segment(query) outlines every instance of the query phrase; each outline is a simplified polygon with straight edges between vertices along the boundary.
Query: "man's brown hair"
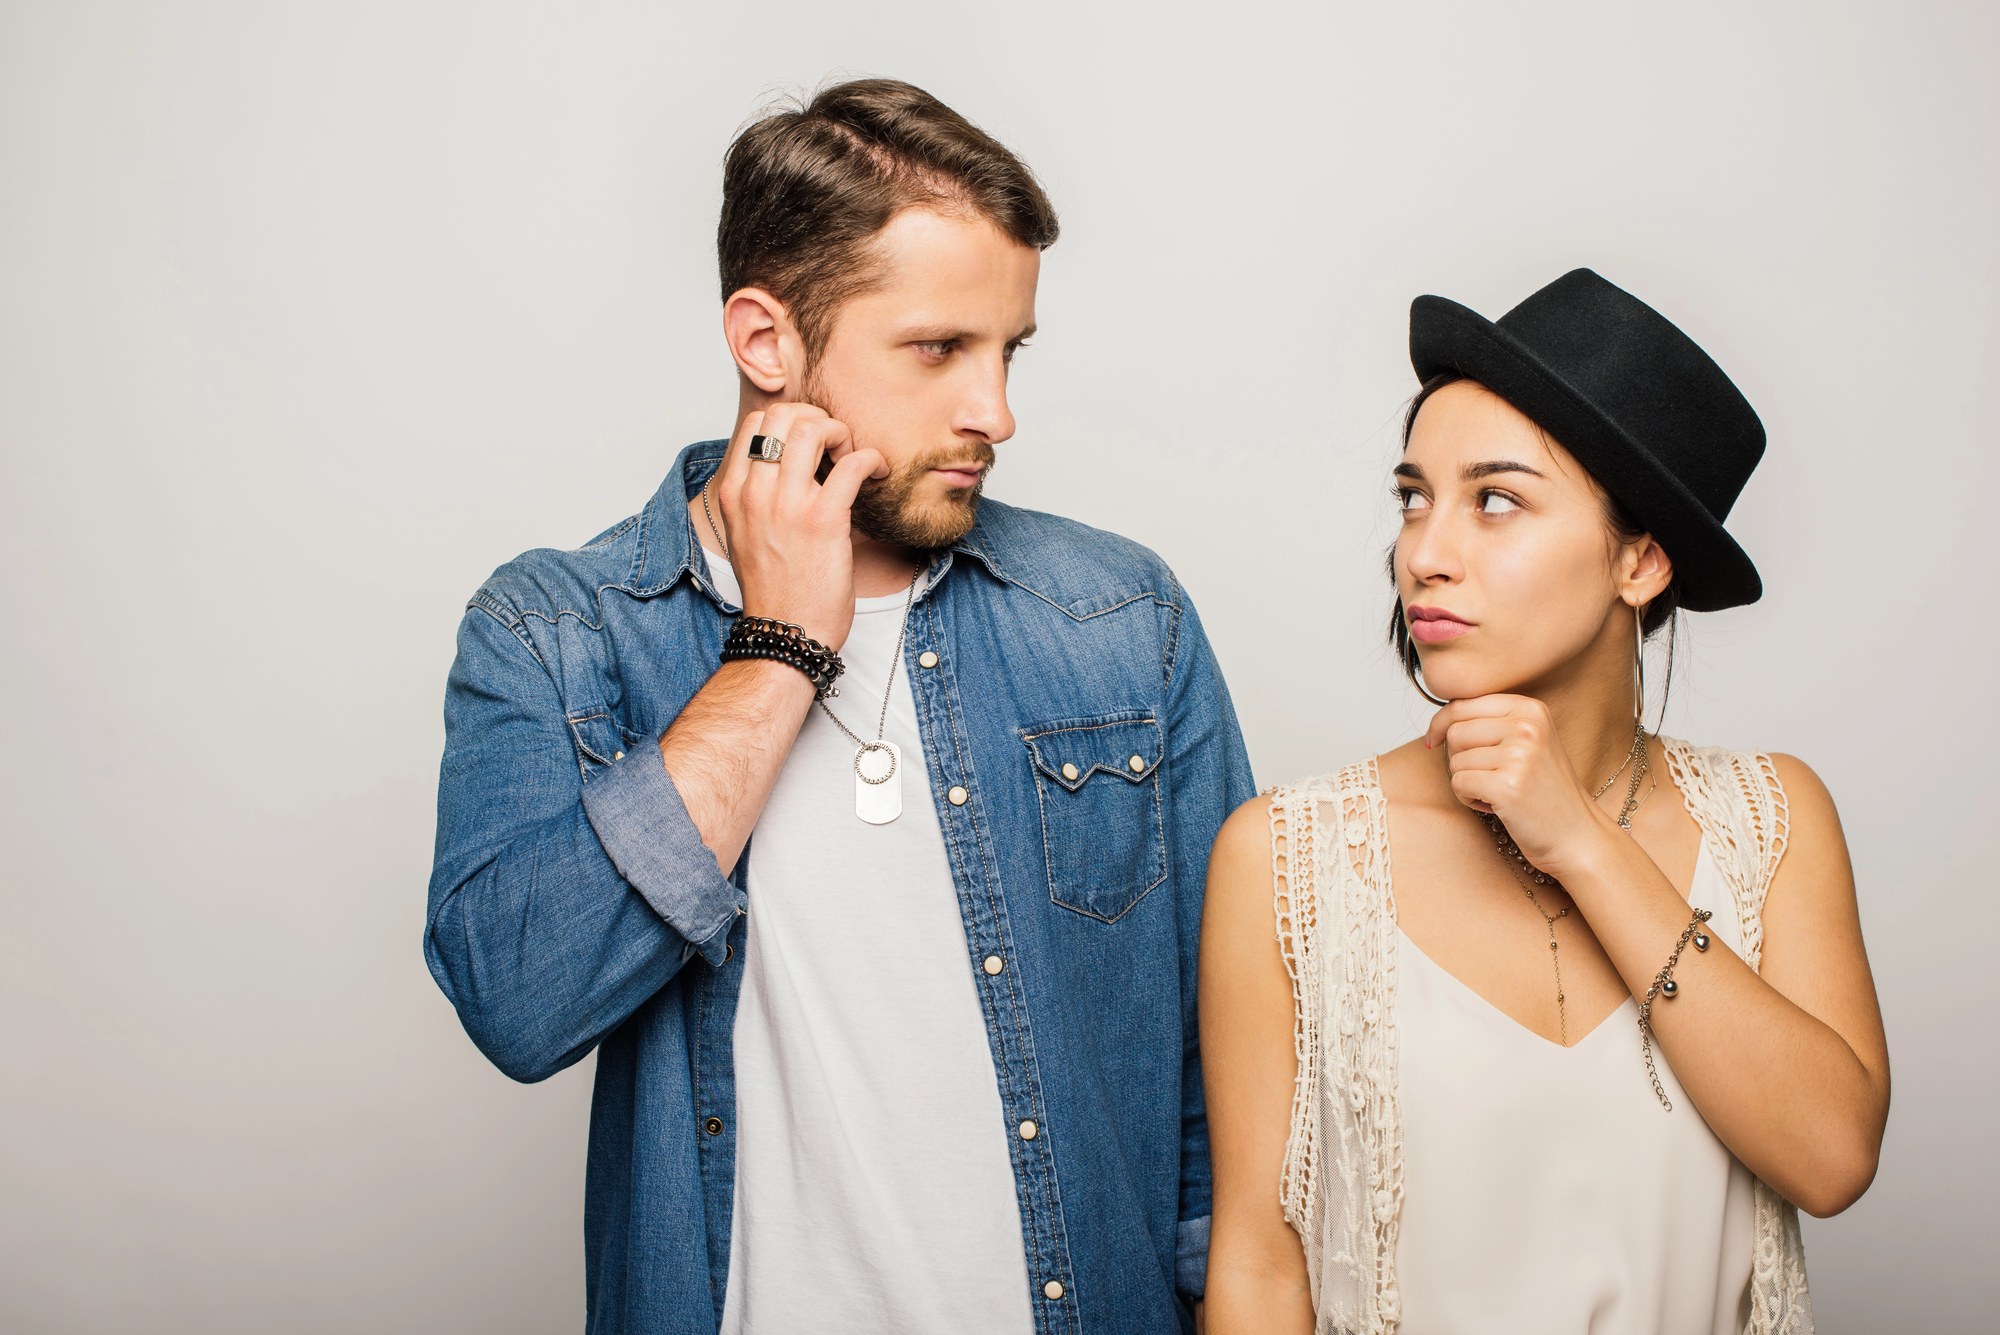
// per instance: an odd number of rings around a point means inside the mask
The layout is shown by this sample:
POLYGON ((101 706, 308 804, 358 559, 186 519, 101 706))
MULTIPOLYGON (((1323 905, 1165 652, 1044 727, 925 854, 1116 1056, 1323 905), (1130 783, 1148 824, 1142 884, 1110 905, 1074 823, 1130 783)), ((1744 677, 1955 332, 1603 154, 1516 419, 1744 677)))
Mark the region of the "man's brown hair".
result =
POLYGON ((871 241, 896 213, 910 206, 924 206, 950 216, 985 218, 1016 243, 1044 250, 1058 239, 1057 214, 1032 172, 1009 150, 926 92, 900 80, 864 79, 827 86, 802 105, 795 101, 768 112, 740 133, 726 156, 717 245, 723 298, 754 285, 783 301, 812 359, 824 350, 839 305, 869 288, 879 276, 870 256, 871 241))

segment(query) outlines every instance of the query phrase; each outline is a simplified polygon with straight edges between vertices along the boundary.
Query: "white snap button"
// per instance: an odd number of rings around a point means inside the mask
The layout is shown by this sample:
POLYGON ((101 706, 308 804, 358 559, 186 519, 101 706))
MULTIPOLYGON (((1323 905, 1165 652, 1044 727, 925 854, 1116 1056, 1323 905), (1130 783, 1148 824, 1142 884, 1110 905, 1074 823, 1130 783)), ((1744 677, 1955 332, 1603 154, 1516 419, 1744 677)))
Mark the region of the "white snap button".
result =
POLYGON ((1135 773, 1143 773, 1146 767, 1146 761, 1140 756, 1135 754, 1131 756, 1128 763, 1131 770, 1135 773))
POLYGON ((919 655, 918 661, 921 668, 928 669, 936 668, 940 658, 935 652, 926 651, 919 655))
POLYGON ((967 802, 969 794, 964 787, 955 785, 948 790, 947 797, 949 802, 955 806, 962 806, 967 802))
POLYGON ((1080 772, 1074 763, 1065 763, 1062 767, 1061 771, 1065 780, 1074 781, 1078 778, 1080 772))
POLYGON ((1057 1300, 1063 1298, 1065 1291, 1064 1286, 1058 1281, 1051 1280, 1044 1285, 1043 1292, 1048 1300, 1057 1300))
POLYGON ((622 750, 614 752, 614 761, 623 761, 625 754, 622 750))
POLYGON ((1038 1125, 1032 1120, 1025 1120, 1020 1123, 1019 1133, 1023 1140, 1032 1140, 1038 1135, 1038 1125))
POLYGON ((998 975, 1004 970, 1004 961, 997 955, 989 955, 983 962, 982 968, 989 975, 998 975))

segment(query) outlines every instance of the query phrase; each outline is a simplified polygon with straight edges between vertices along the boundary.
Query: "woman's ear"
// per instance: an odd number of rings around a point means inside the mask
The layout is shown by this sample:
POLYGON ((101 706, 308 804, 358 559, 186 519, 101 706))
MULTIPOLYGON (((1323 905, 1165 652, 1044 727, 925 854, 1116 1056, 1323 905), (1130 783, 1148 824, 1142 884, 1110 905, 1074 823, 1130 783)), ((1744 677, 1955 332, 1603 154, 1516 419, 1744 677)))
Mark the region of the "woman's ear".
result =
POLYGON ((1621 557, 1620 597, 1631 606, 1645 607, 1667 590, 1673 579, 1673 563, 1658 542, 1648 534, 1624 546, 1621 557))
POLYGON ((752 287, 738 290, 727 299, 723 313, 725 340, 740 373, 762 393, 781 398, 793 383, 795 363, 802 364, 802 344, 783 304, 767 291, 752 287))

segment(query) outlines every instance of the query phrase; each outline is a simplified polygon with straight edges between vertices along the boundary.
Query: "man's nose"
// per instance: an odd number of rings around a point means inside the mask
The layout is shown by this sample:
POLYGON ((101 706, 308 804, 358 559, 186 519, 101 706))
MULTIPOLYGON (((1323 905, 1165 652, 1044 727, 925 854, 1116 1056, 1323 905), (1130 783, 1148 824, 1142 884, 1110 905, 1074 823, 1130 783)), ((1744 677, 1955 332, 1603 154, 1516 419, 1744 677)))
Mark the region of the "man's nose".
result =
POLYGON ((955 429, 962 434, 978 435, 991 444, 1000 444, 1014 435, 1016 425, 1007 397, 1007 364, 997 356, 987 365, 982 365, 959 411, 955 429))

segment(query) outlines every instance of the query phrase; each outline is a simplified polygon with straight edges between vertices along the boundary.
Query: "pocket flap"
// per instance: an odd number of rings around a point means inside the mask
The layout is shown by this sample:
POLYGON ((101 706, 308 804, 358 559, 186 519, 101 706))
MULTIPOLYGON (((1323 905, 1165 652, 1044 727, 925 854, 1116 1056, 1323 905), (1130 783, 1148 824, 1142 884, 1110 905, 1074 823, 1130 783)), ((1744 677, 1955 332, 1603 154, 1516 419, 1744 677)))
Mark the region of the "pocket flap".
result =
POLYGON ((617 726, 609 711, 599 707, 580 711, 566 720, 572 732, 579 750, 588 758, 604 765, 610 765, 623 756, 634 740, 617 726))
POLYGON ((1095 719, 1063 720, 1021 731, 1036 769, 1069 792, 1075 792, 1097 771, 1114 774, 1135 785, 1151 778, 1163 755, 1163 735, 1151 713, 1133 712, 1095 719))

